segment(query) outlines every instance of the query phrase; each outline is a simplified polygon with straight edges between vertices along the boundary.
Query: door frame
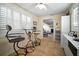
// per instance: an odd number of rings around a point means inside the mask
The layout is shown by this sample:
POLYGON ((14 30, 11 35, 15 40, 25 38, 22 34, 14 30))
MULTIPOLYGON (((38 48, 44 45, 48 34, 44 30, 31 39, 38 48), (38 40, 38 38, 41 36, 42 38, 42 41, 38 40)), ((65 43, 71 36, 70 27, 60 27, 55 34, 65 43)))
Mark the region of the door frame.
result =
POLYGON ((56 34, 55 27, 56 29, 55 25, 56 27, 56 21, 54 19, 50 18, 47 18, 43 19, 43 24, 45 19, 49 19, 53 20, 53 40, 55 40, 55 32, 56 34))

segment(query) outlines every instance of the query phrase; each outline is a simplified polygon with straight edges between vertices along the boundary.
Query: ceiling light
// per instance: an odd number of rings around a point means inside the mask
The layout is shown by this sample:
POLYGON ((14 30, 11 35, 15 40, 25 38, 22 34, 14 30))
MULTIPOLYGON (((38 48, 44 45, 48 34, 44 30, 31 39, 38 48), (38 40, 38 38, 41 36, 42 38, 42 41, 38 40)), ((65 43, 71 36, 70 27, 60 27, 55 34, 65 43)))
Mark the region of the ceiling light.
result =
POLYGON ((40 3, 36 5, 36 8, 43 9, 47 10, 47 8, 45 4, 41 3, 40 3))

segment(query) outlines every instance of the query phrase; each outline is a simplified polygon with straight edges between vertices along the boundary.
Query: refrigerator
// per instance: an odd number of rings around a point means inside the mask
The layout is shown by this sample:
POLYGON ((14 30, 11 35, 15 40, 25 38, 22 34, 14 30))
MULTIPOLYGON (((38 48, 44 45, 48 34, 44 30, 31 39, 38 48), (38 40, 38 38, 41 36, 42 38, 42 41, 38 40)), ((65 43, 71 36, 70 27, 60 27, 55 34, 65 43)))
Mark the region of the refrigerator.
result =
POLYGON ((63 36, 64 34, 68 34, 70 31, 70 16, 62 16, 61 19, 61 46, 62 48, 64 44, 64 40, 63 36))

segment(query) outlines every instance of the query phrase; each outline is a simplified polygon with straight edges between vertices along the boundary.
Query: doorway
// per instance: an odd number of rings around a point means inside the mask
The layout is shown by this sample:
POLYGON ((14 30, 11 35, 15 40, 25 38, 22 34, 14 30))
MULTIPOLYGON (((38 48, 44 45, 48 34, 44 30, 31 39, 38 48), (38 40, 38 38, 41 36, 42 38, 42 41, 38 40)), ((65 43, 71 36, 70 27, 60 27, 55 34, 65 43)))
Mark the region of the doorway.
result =
POLYGON ((52 19, 44 19, 43 22, 43 37, 52 37, 52 39, 55 39, 55 21, 52 19))

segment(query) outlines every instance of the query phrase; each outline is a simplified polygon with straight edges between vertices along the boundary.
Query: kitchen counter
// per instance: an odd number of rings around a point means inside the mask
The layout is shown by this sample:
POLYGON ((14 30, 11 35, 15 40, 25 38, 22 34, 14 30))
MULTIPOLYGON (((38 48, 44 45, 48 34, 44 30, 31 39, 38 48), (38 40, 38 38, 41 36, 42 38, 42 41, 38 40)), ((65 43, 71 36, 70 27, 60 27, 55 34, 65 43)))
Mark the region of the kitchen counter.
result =
POLYGON ((75 41, 74 38, 76 37, 72 37, 67 34, 63 34, 63 47, 66 55, 69 56, 79 56, 79 41, 75 41))
POLYGON ((66 34, 63 35, 75 46, 78 50, 79 48, 79 41, 75 41, 74 38, 75 37, 72 37, 66 34))

